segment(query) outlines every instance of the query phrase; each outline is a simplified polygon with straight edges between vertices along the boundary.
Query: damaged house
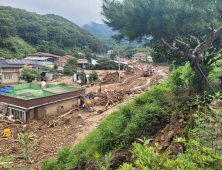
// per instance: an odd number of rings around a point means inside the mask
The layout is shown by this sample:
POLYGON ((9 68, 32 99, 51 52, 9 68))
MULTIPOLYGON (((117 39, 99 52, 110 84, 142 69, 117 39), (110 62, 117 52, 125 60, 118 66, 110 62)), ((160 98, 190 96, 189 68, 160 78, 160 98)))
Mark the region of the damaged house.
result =
POLYGON ((40 84, 28 83, 22 84, 13 85, 11 90, 5 93, 0 93, 0 102, 4 104, 3 114, 10 115, 14 115, 16 118, 21 119, 26 122, 35 119, 41 119, 46 116, 52 115, 56 115, 61 114, 67 112, 76 107, 80 104, 80 97, 85 94, 85 89, 78 88, 65 86, 56 85, 48 84, 42 89, 40 84))

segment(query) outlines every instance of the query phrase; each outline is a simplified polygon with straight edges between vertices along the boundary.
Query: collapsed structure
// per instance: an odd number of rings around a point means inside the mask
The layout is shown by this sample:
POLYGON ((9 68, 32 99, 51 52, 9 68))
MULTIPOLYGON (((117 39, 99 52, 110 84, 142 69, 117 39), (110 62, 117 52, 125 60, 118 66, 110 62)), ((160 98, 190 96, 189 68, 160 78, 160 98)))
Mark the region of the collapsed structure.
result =
POLYGON ((57 85, 47 84, 42 90, 40 84, 28 83, 24 84, 13 85, 12 89, 9 93, 5 93, 0 95, 0 102, 4 104, 3 114, 10 115, 14 115, 16 118, 21 119, 26 122, 35 119, 40 119, 45 116, 62 114, 76 107, 80 104, 80 96, 85 95, 85 89, 57 85))

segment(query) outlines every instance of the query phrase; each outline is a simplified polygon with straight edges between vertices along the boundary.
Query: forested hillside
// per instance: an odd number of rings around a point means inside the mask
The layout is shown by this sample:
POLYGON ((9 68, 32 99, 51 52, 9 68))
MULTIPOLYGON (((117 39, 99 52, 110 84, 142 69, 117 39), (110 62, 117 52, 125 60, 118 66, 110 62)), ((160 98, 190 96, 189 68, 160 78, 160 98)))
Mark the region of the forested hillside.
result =
POLYGON ((52 53, 58 55, 62 55, 71 54, 77 51, 87 49, 89 48, 92 52, 97 53, 102 53, 107 50, 107 46, 100 40, 96 38, 89 32, 83 29, 77 25, 70 21, 60 16, 52 14, 44 15, 40 15, 32 12, 28 12, 24 10, 10 7, 0 6, 0 56, 8 58, 12 56, 19 58, 23 58, 26 54, 31 53, 38 51, 52 53))
POLYGON ((120 44, 118 44, 110 37, 113 35, 117 34, 118 32, 119 31, 114 31, 109 27, 103 24, 100 24, 92 22, 91 24, 87 24, 82 27, 84 29, 88 31, 97 38, 101 39, 110 49, 115 49, 116 46, 121 46, 132 45, 136 44, 137 45, 142 45, 142 43, 134 42, 129 42, 125 40, 122 40, 120 44))

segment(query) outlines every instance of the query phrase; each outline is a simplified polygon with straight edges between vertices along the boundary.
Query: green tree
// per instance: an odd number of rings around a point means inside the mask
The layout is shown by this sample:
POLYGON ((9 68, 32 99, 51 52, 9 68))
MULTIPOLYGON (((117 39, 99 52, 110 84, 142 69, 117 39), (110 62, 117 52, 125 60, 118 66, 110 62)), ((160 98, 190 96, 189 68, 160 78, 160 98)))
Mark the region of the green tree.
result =
POLYGON ((180 57, 189 62, 192 69, 199 77, 200 81, 200 88, 202 92, 207 90, 206 74, 204 70, 200 65, 203 60, 211 60, 213 62, 222 58, 221 56, 215 55, 220 53, 220 48, 214 49, 215 53, 207 54, 207 49, 210 48, 222 31, 222 24, 221 20, 222 10, 222 1, 211 1, 205 0, 199 1, 193 0, 189 1, 185 0, 179 0, 175 1, 169 0, 160 1, 154 0, 126 0, 122 1, 110 0, 103 0, 103 11, 102 13, 105 17, 104 22, 115 30, 119 30, 118 34, 113 36, 113 38, 119 41, 126 37, 131 41, 136 40, 141 41, 144 36, 152 36, 154 41, 158 41, 171 51, 177 54, 177 58, 180 57))
POLYGON ((55 63, 53 68, 56 70, 58 69, 58 65, 55 63))
POLYGON ((95 67, 97 68, 95 69, 109 69, 117 67, 117 63, 113 62, 115 61, 110 61, 106 58, 102 58, 102 59, 97 60, 98 65, 97 63, 95 67))
POLYGON ((18 76, 19 79, 24 80, 28 83, 30 83, 37 78, 41 76, 40 75, 38 69, 38 68, 33 69, 31 66, 24 65, 22 70, 21 75, 18 76))
POLYGON ((72 73, 77 71, 77 59, 75 58, 71 58, 67 60, 67 62, 64 67, 64 74, 68 75, 72 74, 72 73))
POLYGON ((80 76, 81 83, 84 84, 87 82, 86 73, 85 75, 84 69, 81 69, 80 76))
POLYGON ((92 71, 92 72, 89 77, 89 81, 92 82, 98 80, 99 77, 98 76, 96 71, 92 71))

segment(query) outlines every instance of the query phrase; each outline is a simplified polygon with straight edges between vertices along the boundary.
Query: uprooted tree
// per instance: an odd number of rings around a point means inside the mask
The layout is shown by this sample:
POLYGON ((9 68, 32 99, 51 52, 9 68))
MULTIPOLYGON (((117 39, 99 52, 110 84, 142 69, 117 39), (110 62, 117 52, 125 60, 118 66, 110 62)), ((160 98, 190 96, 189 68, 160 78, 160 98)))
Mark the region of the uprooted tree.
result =
POLYGON ((200 82, 200 92, 207 91, 206 73, 201 65, 204 62, 206 66, 214 63, 222 58, 221 54, 221 43, 215 41, 222 31, 222 1, 208 0, 140 0, 125 0, 121 1, 113 0, 103 0, 103 10, 102 14, 105 16, 104 23, 115 30, 119 31, 119 34, 113 36, 113 38, 119 41, 126 37, 130 41, 136 40, 141 41, 144 37, 151 36, 153 37, 153 41, 159 42, 171 51, 175 53, 177 58, 181 57, 190 63, 190 66, 195 73, 199 76, 200 82))

